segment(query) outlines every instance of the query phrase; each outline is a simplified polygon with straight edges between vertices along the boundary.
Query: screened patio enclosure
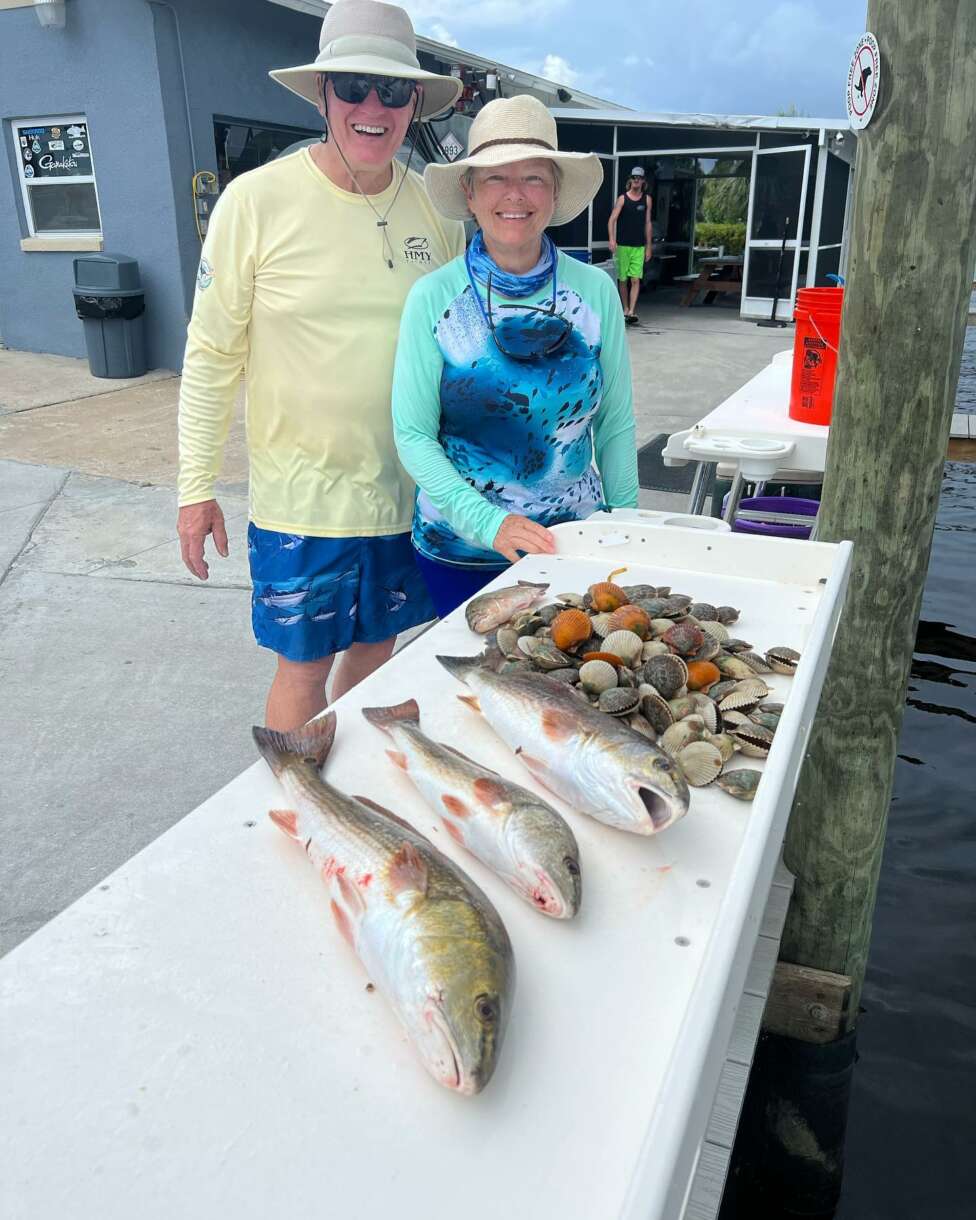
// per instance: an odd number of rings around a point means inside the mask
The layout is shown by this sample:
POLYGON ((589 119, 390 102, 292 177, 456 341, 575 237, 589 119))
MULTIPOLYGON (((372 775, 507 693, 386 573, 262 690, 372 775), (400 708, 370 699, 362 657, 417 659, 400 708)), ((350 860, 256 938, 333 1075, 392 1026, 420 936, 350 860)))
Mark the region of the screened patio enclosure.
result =
POLYGON ((570 224, 550 231, 559 247, 587 253, 594 263, 609 259, 608 217, 635 164, 644 167, 653 201, 654 267, 650 279, 661 285, 677 283, 698 271, 702 258, 741 255, 743 285, 740 310, 743 317, 768 318, 778 295, 777 317, 789 320, 798 287, 832 285, 828 275, 844 275, 855 142, 847 121, 809 118, 566 110, 555 109, 560 148, 599 154, 606 172, 602 188, 586 212, 570 224))

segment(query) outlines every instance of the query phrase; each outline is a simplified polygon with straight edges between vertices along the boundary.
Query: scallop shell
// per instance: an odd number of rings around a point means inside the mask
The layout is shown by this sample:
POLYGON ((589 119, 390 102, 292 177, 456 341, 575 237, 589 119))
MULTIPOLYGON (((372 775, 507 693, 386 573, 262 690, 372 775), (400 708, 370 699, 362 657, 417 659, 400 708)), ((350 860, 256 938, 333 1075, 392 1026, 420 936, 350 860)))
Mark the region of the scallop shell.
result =
POLYGON ((617 673, 614 666, 602 660, 593 660, 583 664, 579 671, 580 682, 586 692, 597 695, 617 686, 617 673))
POLYGON ((548 670, 548 676, 561 682, 568 684, 575 684, 578 680, 579 675, 577 669, 570 667, 548 670))
POLYGON ((707 621, 717 621, 717 609, 712 604, 701 602, 694 602, 689 607, 688 612, 696 618, 701 623, 707 621))
POLYGON ((737 681, 732 689, 717 705, 722 712, 733 710, 743 711, 750 710, 755 707, 770 693, 768 688, 763 680, 756 678, 737 681))
POLYGON ((708 636, 710 636, 721 644, 729 639, 730 634, 727 628, 721 623, 717 621, 705 620, 699 620, 702 631, 708 636))
POLYGON ((690 690, 697 690, 706 691, 721 679, 720 671, 711 661, 705 660, 689 661, 687 668, 687 677, 686 684, 690 690))
POLYGON ((742 753, 750 757, 764 758, 768 755, 773 739, 773 732, 749 721, 729 729, 729 733, 738 746, 742 753))
POLYGON ((705 732, 704 724, 700 720, 696 723, 689 719, 680 721, 669 726, 660 736, 659 743, 663 749, 673 757, 677 757, 678 753, 687 747, 690 743, 702 740, 705 732))
POLYGON ((723 764, 721 753, 715 745, 707 741, 701 740, 692 742, 677 753, 676 760, 689 785, 693 787, 703 787, 713 782, 721 771, 723 764))
POLYGON ((622 659, 616 655, 603 650, 601 649, 582 653, 582 659, 584 663, 596 660, 604 661, 616 667, 622 664, 622 659))
POLYGON ((552 621, 551 630, 553 642, 560 649, 569 649, 588 640, 591 634, 591 619, 583 610, 573 608, 561 611, 552 621))
POLYGON ((783 646, 776 646, 766 651, 765 658, 771 669, 777 673, 791 675, 795 673, 800 659, 800 653, 794 649, 783 646))
POLYGON ((725 652, 732 654, 739 654, 753 650, 753 645, 749 642, 742 639, 730 636, 722 645, 725 652))
POLYGON ((723 761, 723 765, 731 759, 736 751, 736 745, 733 739, 725 732, 717 733, 705 732, 704 739, 715 746, 719 751, 723 761))
POLYGON ((686 693, 668 701, 676 721, 698 713, 698 706, 695 696, 686 693))
POLYGON ((628 604, 634 604, 640 599, 644 599, 655 598, 658 594, 655 586, 644 584, 621 586, 628 598, 628 604))
POLYGON ((591 616, 591 631, 596 635, 602 638, 611 632, 610 623, 612 615, 608 613, 599 613, 591 616))
POLYGON ((695 701, 695 715, 701 716, 708 731, 713 732, 718 732, 720 718, 717 706, 709 699, 700 693, 692 693, 692 697, 695 701))
POLYGON ((727 730, 731 730, 733 727, 749 723, 749 716, 744 712, 735 709, 722 711, 722 720, 723 724, 727 730))
POLYGON ((670 654, 652 657, 644 663, 642 674, 643 680, 651 685, 666 700, 672 699, 686 683, 688 675, 687 666, 681 658, 670 654))
POLYGON ((754 797, 762 776, 760 771, 749 768, 744 768, 723 772, 717 778, 715 783, 730 795, 744 801, 751 801, 754 797))
POLYGON ((780 713, 773 713, 763 712, 757 709, 749 713, 748 719, 754 723, 775 732, 778 726, 780 719, 780 713))
POLYGON ((688 656, 695 653, 702 645, 704 641, 704 636, 700 628, 688 622, 675 623, 661 638, 670 647, 677 653, 683 656, 688 656))
POLYGON ((766 674, 772 672, 772 666, 767 663, 765 657, 751 650, 742 652, 737 654, 737 658, 747 664, 754 673, 761 674, 766 674))
POLYGON ((769 701, 765 701, 760 704, 759 709, 760 711, 773 713, 782 713, 785 706, 782 702, 769 701))
POLYGON ((629 727, 642 736, 655 743, 658 735, 648 720, 639 712, 635 710, 627 719, 627 723, 629 727))
POLYGON ((672 619, 664 617, 657 617, 651 619, 651 633, 653 638, 658 639, 662 637, 674 624, 672 619))
POLYGON ((674 723, 674 717, 668 704, 652 686, 643 684, 637 689, 641 699, 640 705, 642 714, 657 734, 661 734, 674 723))
POLYGON ((642 641, 648 638, 650 631, 651 618, 645 611, 635 605, 626 605, 613 612, 609 620, 610 634, 620 630, 629 631, 639 636, 642 641))
POLYGON ((718 621, 724 625, 728 626, 735 623, 739 617, 739 610, 730 606, 718 606, 716 612, 718 621))
POLYGON ((569 592, 556 595, 556 601, 567 605, 582 608, 584 604, 584 599, 582 595, 574 592, 569 592))
POLYGON ((643 660, 646 661, 655 656, 662 655, 671 655, 667 645, 660 640, 648 640, 643 646, 641 655, 643 660))
POLYGON ((623 589, 609 581, 604 581, 590 586, 588 590, 594 608, 602 612, 612 612, 627 603, 627 594, 623 589))
POLYGON ((729 693, 736 688, 739 680, 733 679, 724 679, 709 689, 708 695, 717 705, 729 693))
POLYGON ((519 641, 519 647, 532 661, 538 668, 547 670, 570 667, 573 659, 556 647, 551 640, 532 636, 534 637, 521 637, 519 641))
POLYGON ((713 659, 713 663, 717 666, 723 675, 728 678, 743 679, 753 676, 755 672, 748 664, 736 656, 721 652, 713 659))
POLYGON ((721 650, 721 645, 718 640, 708 635, 703 633, 704 637, 701 647, 693 654, 686 659, 689 661, 712 661, 718 654, 721 650))
POLYGON ((666 605, 666 598, 654 596, 645 598, 636 599, 634 603, 646 612, 652 620, 656 618, 664 617, 663 612, 666 605))
POLYGON ((505 657, 512 659, 520 659, 523 654, 519 648, 519 639, 518 632, 512 627, 506 625, 498 628, 496 635, 496 645, 505 657))
POLYGON ((567 608, 563 605, 552 603, 537 608, 536 612, 543 622, 550 626, 555 618, 567 608))
POLYGON ((624 630, 617 630, 609 633, 604 639, 604 650, 620 657, 627 665, 634 665, 640 656, 643 645, 641 637, 630 631, 624 630))
POLYGON ((641 699, 636 689, 625 689, 619 687, 603 691, 599 698, 599 709, 613 716, 628 715, 636 710, 641 699))
POLYGON ((621 688, 636 689, 639 685, 637 676, 633 670, 625 665, 621 664, 618 668, 618 684, 621 688))

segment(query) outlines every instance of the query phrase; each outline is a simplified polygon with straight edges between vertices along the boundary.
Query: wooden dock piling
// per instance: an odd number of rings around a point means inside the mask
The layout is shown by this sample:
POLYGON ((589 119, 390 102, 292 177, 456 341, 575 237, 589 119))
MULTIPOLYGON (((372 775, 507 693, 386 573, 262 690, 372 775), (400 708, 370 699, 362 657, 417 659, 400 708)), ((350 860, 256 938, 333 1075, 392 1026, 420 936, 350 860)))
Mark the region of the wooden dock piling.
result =
MULTIPOLYGON (((898 0, 869 0, 867 26, 877 36, 882 56, 882 87, 873 121, 858 137, 850 264, 845 297, 836 391, 819 522, 819 538, 855 541, 850 589, 794 804, 785 847, 785 863, 797 878, 781 946, 781 960, 849 980, 845 1024, 837 1027, 838 1036, 855 1023, 868 953, 898 738, 950 429, 976 251, 976 7, 970 0, 935 0, 922 6, 898 0)), ((793 1156, 806 1184, 818 1158, 817 1142, 801 1137, 817 1130, 809 1093, 800 1090, 791 1108, 791 1129, 769 1137, 784 1160, 793 1156)), ((840 1167, 835 1156, 822 1161, 818 1200, 826 1211, 839 1190, 840 1167)), ((778 1028, 801 1028, 784 1013, 791 1000, 779 993, 778 1028)))

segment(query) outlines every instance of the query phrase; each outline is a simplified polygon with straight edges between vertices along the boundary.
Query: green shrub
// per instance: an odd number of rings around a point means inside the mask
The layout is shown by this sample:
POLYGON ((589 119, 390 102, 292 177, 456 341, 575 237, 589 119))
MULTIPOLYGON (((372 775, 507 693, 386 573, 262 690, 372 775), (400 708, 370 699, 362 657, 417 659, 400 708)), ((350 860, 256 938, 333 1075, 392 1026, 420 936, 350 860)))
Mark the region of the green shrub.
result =
POLYGON ((702 246, 724 247, 726 254, 738 255, 743 253, 745 247, 746 227, 745 223, 719 223, 697 222, 695 229, 695 245, 702 246))

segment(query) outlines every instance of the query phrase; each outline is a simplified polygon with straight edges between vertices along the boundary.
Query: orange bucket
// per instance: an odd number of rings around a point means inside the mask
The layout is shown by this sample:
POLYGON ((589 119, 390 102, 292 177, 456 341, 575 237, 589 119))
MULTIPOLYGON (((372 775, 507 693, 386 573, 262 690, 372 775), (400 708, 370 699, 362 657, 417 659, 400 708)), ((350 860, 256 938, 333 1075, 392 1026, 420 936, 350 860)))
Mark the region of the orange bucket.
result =
POLYGON ((806 423, 828 425, 831 419, 841 323, 843 288, 839 287, 803 288, 798 291, 794 317, 796 323, 789 412, 790 418, 806 423))

